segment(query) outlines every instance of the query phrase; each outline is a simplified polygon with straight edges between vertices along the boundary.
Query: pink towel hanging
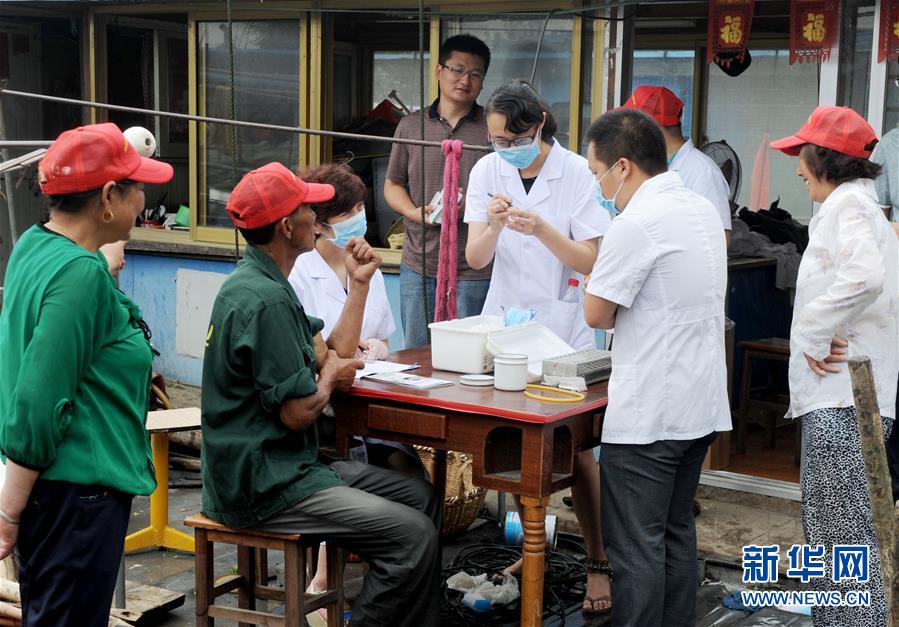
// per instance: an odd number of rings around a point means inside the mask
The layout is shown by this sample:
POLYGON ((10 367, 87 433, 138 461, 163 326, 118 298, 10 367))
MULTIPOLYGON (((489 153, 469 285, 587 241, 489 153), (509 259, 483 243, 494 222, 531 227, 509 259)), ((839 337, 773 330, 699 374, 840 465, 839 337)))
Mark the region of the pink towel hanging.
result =
POLYGON ((443 140, 442 149, 445 159, 443 190, 443 208, 441 221, 440 244, 437 279, 435 321, 453 320, 457 317, 457 300, 456 296, 457 282, 458 204, 459 176, 459 160, 462 154, 463 141, 459 140, 443 140))

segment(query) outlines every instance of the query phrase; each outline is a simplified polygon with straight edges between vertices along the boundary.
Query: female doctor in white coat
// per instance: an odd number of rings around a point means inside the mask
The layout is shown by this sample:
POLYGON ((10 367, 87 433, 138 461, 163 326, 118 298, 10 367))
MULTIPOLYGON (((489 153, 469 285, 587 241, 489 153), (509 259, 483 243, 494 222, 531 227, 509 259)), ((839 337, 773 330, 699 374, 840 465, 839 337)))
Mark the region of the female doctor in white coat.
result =
MULTIPOLYGON (((302 173, 303 180, 310 183, 326 183, 335 187, 335 196, 331 200, 310 205, 316 215, 314 230, 316 237, 315 248, 297 259, 288 279, 306 313, 324 320, 322 335, 327 338, 339 319, 347 299, 347 277, 344 246, 354 237, 364 237, 367 229, 364 202, 367 191, 361 179, 344 166, 328 164, 310 167, 302 173)), ((357 355, 367 361, 382 359, 388 355, 388 338, 396 329, 388 300, 383 276, 378 269, 372 278, 365 307, 357 355)), ((351 452, 353 457, 372 464, 420 477, 424 471, 417 453, 411 445, 365 437, 363 446, 354 447, 351 452)), ((319 551, 318 566, 306 592, 317 593, 327 589, 326 553, 323 542, 319 551)), ((320 610, 305 617, 312 626, 326 625, 326 611, 320 610)))
MULTIPOLYGON (((363 201, 367 194, 366 187, 359 177, 346 167, 333 164, 312 166, 301 174, 306 182, 330 184, 335 188, 335 196, 331 200, 310 205, 317 217, 314 229, 316 236, 315 249, 299 256, 288 278, 307 314, 320 318, 325 323, 321 334, 327 338, 339 319, 347 299, 347 277, 344 246, 354 237, 365 237, 367 225, 363 201)), ((357 356, 370 361, 385 358, 388 354, 388 337, 396 330, 388 299, 383 276, 379 270, 372 278, 365 307, 357 356)), ((412 446, 366 437, 363 461, 402 472, 420 475, 423 471, 417 454, 412 446)))
MULTIPOLYGON (((586 325, 583 314, 583 274, 590 272, 598 252, 598 241, 610 223, 609 213, 596 202, 594 179, 584 158, 563 148, 553 137, 558 127, 548 107, 529 83, 515 80, 500 87, 492 94, 485 107, 489 137, 496 152, 479 160, 470 173, 464 220, 470 225, 465 257, 472 268, 482 268, 493 260, 493 271, 483 313, 500 315, 511 308, 535 309, 538 320, 577 350, 595 347, 595 332, 586 325), (579 281, 578 289, 569 291, 569 278, 579 281)), ((576 460, 572 493, 576 514, 586 542, 588 579, 584 609, 585 613, 606 613, 610 608, 610 568, 603 549, 600 523, 599 472, 591 451, 583 451, 576 460)))

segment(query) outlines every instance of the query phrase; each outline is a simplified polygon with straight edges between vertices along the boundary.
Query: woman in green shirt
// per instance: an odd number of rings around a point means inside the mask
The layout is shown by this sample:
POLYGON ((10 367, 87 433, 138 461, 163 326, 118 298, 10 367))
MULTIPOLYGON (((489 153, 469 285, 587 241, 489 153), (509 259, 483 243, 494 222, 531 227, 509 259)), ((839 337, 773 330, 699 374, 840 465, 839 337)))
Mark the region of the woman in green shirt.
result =
POLYGON ((173 177, 170 165, 138 156, 115 124, 98 124, 65 131, 48 150, 39 167, 40 185, 49 199, 50 220, 24 232, 13 251, 6 273, 0 333, 0 449, 6 460, 6 480, 0 495, 0 559, 15 549, 19 568, 24 625, 106 626, 133 495, 150 493, 156 486, 145 425, 152 355, 148 333, 136 306, 116 288, 99 246, 127 238, 137 215, 144 207, 143 183, 164 183, 173 177))

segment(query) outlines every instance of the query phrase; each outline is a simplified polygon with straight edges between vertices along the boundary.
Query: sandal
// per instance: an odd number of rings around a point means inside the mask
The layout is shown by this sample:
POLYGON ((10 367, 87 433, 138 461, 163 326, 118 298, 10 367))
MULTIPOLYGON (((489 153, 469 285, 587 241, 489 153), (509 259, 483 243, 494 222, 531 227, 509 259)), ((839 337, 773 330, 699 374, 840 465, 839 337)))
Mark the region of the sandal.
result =
MULTIPOLYGON (((605 615, 611 612, 611 595, 604 595, 597 597, 585 596, 582 611, 583 615, 594 616, 605 615), (610 607, 602 609, 596 609, 595 604, 603 602, 609 603, 610 607), (589 602, 589 607, 586 606, 589 602)), ((604 574, 608 576, 611 583, 613 575, 613 569, 611 563, 607 560, 593 560, 587 559, 584 563, 585 568, 588 572, 604 574)))
MULTIPOLYGON (((305 617, 309 627, 327 627, 327 608, 321 608, 306 615, 305 617)), ((322 590, 320 591, 315 589, 314 584, 310 583, 309 587, 306 589, 306 593, 311 594, 320 594, 326 591, 322 590)))

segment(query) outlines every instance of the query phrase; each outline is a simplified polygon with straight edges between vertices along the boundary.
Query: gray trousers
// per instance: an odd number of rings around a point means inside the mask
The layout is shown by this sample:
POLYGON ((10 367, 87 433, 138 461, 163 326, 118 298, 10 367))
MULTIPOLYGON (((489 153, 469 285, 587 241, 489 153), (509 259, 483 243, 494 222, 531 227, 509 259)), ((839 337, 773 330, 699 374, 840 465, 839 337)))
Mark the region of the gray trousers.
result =
POLYGON ((706 452, 717 434, 712 433, 696 440, 666 440, 644 445, 603 444, 600 458, 602 523, 605 548, 614 570, 612 586, 612 624, 616 627, 694 627, 697 589, 697 569, 696 536, 693 515, 693 502, 706 452))
POLYGON ((297 532, 325 540, 359 555, 369 564, 369 571, 354 605, 351 626, 388 627, 437 625, 441 600, 440 594, 438 535, 442 504, 435 501, 432 485, 421 479, 354 461, 337 461, 329 465, 348 485, 322 490, 259 525, 257 529, 283 533, 297 532))

